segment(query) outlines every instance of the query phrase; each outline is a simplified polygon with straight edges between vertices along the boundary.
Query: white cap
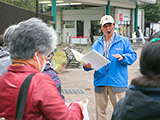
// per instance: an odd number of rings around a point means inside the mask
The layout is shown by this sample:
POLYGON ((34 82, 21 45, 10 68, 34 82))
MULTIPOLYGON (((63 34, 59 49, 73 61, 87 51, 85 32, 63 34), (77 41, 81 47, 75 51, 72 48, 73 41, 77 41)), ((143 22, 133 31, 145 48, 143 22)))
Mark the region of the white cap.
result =
POLYGON ((107 23, 112 23, 113 25, 114 21, 113 17, 109 15, 106 15, 102 17, 100 22, 101 26, 103 26, 107 23))

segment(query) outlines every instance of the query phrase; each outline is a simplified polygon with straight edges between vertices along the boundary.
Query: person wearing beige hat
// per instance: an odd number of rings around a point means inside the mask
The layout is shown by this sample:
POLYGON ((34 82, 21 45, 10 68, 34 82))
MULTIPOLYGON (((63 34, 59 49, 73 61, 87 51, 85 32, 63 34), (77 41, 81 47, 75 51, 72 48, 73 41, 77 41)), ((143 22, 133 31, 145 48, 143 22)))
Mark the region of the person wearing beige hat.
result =
MULTIPOLYGON (((128 82, 128 73, 127 66, 133 64, 137 58, 137 55, 128 39, 119 35, 115 32, 114 31, 114 21, 113 17, 109 15, 106 15, 101 18, 100 25, 101 23, 101 29, 104 35, 96 41, 94 43, 91 48, 91 50, 95 50, 102 55, 111 61, 111 62, 94 72, 94 82, 95 90, 96 110, 96 120, 106 120, 106 111, 108 100, 108 95, 110 99, 113 106, 114 107, 119 100, 124 97, 125 92, 127 88, 128 82)), ((91 65, 92 64, 88 63, 83 65, 84 70, 88 71, 93 70, 91 65)))

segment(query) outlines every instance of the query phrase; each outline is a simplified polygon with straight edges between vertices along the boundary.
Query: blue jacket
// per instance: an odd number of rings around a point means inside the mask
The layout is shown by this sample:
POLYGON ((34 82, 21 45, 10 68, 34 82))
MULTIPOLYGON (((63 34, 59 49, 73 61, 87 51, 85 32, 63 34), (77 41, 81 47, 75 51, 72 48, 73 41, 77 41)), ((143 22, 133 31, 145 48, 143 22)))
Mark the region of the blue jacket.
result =
MULTIPOLYGON (((115 37, 111 46, 108 53, 108 59, 111 61, 108 65, 107 63, 107 70, 105 66, 104 66, 97 71, 94 72, 94 86, 104 86, 121 87, 127 87, 128 83, 128 74, 127 65, 131 65, 137 58, 137 55, 132 46, 130 42, 127 38, 120 36, 119 35, 115 33, 115 37), (120 61, 116 58, 112 56, 114 54, 119 54, 123 56, 124 57, 123 61, 120 61)), ((100 53, 102 55, 104 55, 104 51, 103 40, 104 34, 101 38, 94 42, 93 46, 92 44, 91 50, 93 50, 93 49, 100 53)), ((85 68, 83 69, 87 71, 91 70, 92 69, 87 69, 85 68)))

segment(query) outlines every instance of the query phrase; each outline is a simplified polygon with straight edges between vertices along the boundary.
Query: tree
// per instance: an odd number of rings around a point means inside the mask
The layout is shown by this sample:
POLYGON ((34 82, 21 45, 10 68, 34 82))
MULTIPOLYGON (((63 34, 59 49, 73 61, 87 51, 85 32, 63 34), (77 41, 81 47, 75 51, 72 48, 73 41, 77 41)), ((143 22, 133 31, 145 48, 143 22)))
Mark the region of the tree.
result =
POLYGON ((151 4, 143 6, 140 8, 144 9, 145 13, 145 18, 146 22, 156 22, 160 21, 160 13, 159 15, 160 11, 160 0, 156 0, 158 1, 154 4, 151 4))
POLYGON ((0 0, 6 3, 8 3, 16 6, 19 7, 29 10, 34 11, 36 10, 36 0, 0 0))

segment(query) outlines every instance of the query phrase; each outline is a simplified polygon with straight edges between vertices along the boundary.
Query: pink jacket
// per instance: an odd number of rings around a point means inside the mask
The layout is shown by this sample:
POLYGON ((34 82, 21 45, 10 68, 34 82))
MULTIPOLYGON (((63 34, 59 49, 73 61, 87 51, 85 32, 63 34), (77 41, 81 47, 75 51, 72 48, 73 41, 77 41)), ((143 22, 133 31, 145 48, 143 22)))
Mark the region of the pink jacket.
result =
POLYGON ((0 81, 0 117, 4 117, 9 120, 13 120, 15 119, 16 107, 18 95, 19 90, 22 84, 26 77, 32 73, 36 73, 32 78, 27 97, 26 105, 24 113, 23 120, 75 120, 81 120, 83 119, 83 115, 80 107, 79 104, 75 103, 71 104, 68 108, 65 104, 58 92, 56 85, 52 79, 46 75, 38 71, 32 67, 30 66, 15 66, 9 65, 8 70, 5 74, 1 76, 0 81))

